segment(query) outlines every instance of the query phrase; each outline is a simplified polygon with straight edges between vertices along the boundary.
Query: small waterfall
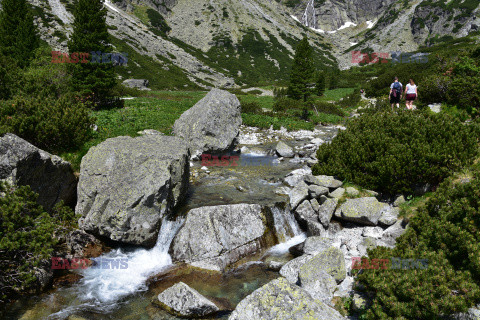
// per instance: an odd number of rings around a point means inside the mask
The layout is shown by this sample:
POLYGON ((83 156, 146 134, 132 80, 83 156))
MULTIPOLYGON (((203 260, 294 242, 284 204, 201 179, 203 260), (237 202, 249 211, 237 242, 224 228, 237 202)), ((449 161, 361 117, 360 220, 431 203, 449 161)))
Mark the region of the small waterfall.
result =
POLYGON ((306 8, 301 21, 305 26, 313 28, 317 28, 316 12, 314 0, 310 0, 307 4, 306 8))
POLYGON ((172 264, 172 259, 168 253, 169 247, 178 230, 183 224, 183 219, 178 219, 175 221, 169 221, 164 217, 156 244, 151 250, 141 249, 128 253, 124 253, 121 248, 105 254, 100 258, 105 259, 117 259, 115 260, 127 259, 129 266, 125 269, 100 269, 89 268, 82 271, 83 278, 80 283, 80 287, 81 293, 80 298, 83 300, 92 300, 102 302, 112 302, 137 291, 146 289, 145 283, 149 276, 161 271, 166 267, 172 264))
POLYGON ((89 268, 80 271, 83 277, 78 284, 72 287, 73 292, 68 290, 65 294, 77 296, 73 305, 68 306, 62 310, 49 316, 49 319, 64 319, 71 314, 81 310, 94 310, 107 312, 116 306, 119 300, 129 295, 142 291, 147 290, 146 282, 149 277, 160 272, 172 264, 172 260, 168 252, 171 242, 184 222, 184 218, 178 218, 173 222, 164 217, 156 244, 152 249, 139 249, 128 252, 122 249, 114 250, 94 259, 97 261, 124 261, 122 270, 122 263, 114 269, 100 268, 89 268), (128 264, 125 269, 125 262, 128 264))
POLYGON ((275 254, 282 254, 287 252, 290 247, 302 242, 306 239, 306 235, 300 228, 292 212, 288 208, 284 209, 281 209, 276 206, 271 208, 273 214, 276 233, 278 238, 281 243, 269 249, 268 253, 275 254))
POLYGON ((275 227, 277 236, 280 242, 285 242, 292 238, 301 234, 302 232, 292 213, 287 209, 282 210, 280 207, 275 206, 271 208, 273 214, 275 227))

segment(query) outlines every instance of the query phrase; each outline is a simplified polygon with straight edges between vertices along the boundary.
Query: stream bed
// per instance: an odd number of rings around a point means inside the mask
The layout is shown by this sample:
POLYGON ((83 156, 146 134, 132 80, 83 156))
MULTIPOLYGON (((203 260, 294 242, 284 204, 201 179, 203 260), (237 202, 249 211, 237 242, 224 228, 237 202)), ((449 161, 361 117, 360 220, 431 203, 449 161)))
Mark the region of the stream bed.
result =
POLYGON ((252 257, 249 262, 223 273, 212 272, 180 264, 173 264, 168 251, 171 243, 184 221, 184 216, 190 209, 205 206, 245 203, 268 205, 288 201, 288 196, 277 191, 283 184, 283 179, 289 172, 307 165, 298 158, 279 160, 274 151, 276 143, 281 140, 298 149, 309 144, 312 138, 318 138, 325 142, 331 141, 338 131, 337 127, 318 127, 312 132, 303 133, 296 136, 285 131, 263 130, 242 127, 238 149, 242 148, 237 166, 215 166, 203 167, 201 161, 192 162, 190 190, 186 201, 178 210, 175 218, 164 218, 156 245, 151 249, 132 247, 117 248, 101 256, 102 259, 128 259, 128 269, 97 269, 91 268, 75 271, 81 275, 81 279, 74 283, 37 296, 23 298, 8 306, 5 319, 35 320, 40 319, 66 319, 70 320, 95 319, 163 319, 167 320, 180 319, 170 315, 151 303, 159 293, 176 283, 182 281, 213 301, 225 311, 217 316, 217 319, 227 319, 229 314, 241 300, 258 288, 278 277, 279 273, 268 269, 265 262, 273 259, 277 261, 287 261, 294 258, 288 252, 289 247, 304 241, 306 236, 296 222, 292 214, 285 216, 274 212, 276 233, 283 242, 252 257))

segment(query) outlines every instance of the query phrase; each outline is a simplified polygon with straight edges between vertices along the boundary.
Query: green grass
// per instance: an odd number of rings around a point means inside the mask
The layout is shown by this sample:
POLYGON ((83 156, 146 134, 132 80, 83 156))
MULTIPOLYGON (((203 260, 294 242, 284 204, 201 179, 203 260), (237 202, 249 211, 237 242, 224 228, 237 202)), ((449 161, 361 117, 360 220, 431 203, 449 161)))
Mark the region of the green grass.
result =
MULTIPOLYGON (((110 138, 121 136, 138 136, 138 132, 147 129, 153 129, 168 135, 172 135, 173 124, 183 113, 194 105, 207 94, 203 91, 152 91, 147 93, 141 92, 142 96, 131 100, 125 100, 125 107, 121 109, 102 110, 93 112, 93 115, 96 119, 97 130, 92 138, 77 151, 60 155, 66 160, 72 163, 75 170, 79 170, 81 159, 88 151, 92 147, 110 138)), ((317 123, 342 123, 345 118, 335 115, 321 113, 317 115, 311 112, 311 121, 307 122, 293 116, 276 116, 261 114, 250 114, 242 113, 243 124, 263 128, 269 128, 272 124, 275 129, 279 129, 283 126, 288 130, 313 130, 317 123)), ((242 102, 256 102, 263 108, 271 109, 275 98, 267 96, 261 97, 246 94, 238 97, 242 102)))
POLYGON ((356 89, 352 88, 337 88, 339 89, 327 90, 326 90, 324 94, 319 100, 322 101, 339 101, 339 100, 347 95, 352 93, 356 89))
POLYGON ((96 124, 98 128, 91 140, 87 142, 84 146, 75 152, 71 153, 66 153, 61 155, 64 159, 72 163, 75 170, 79 170, 81 159, 88 151, 92 147, 104 141, 109 138, 120 136, 138 136, 137 132, 147 129, 154 129, 169 135, 172 133, 172 128, 175 120, 179 118, 182 113, 190 108, 197 102, 206 95, 206 92, 196 91, 157 91, 152 93, 150 97, 141 97, 125 101, 125 108, 121 109, 102 110, 93 112, 96 119, 96 124))
POLYGON ((249 95, 244 95, 238 96, 239 100, 243 103, 257 102, 261 108, 263 108, 272 109, 274 102, 274 97, 270 96, 258 96, 247 94, 249 95))

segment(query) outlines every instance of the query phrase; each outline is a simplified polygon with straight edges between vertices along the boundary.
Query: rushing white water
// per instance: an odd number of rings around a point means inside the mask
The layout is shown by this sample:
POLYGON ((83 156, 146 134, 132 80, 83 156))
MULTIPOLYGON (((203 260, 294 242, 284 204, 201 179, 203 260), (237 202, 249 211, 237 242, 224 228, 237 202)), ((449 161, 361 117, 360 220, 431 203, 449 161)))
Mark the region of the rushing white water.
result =
POLYGON ((296 236, 292 238, 287 241, 274 246, 274 247, 270 248, 267 253, 269 254, 276 255, 282 255, 288 252, 289 248, 305 241, 307 237, 305 233, 296 236))
POLYGON ((83 277, 79 283, 71 288, 67 289, 64 293, 66 295, 73 295, 77 297, 71 305, 49 316, 48 319, 64 319, 75 312, 83 310, 93 310, 107 312, 116 307, 118 301, 123 298, 139 291, 147 290, 146 282, 149 277, 158 273, 172 265, 172 260, 168 252, 171 242, 184 222, 184 218, 178 218, 174 222, 164 218, 160 230, 156 245, 151 249, 139 249, 129 252, 122 249, 114 250, 95 259, 97 261, 122 261, 124 269, 121 269, 122 263, 114 269, 101 267, 97 268, 91 267, 81 271, 83 277))
POLYGON ((306 235, 300 228, 292 212, 291 213, 289 209, 283 210, 277 207, 272 208, 276 233, 278 238, 281 243, 276 245, 268 250, 266 254, 277 255, 282 255, 288 252, 289 248, 302 242, 306 239, 306 235))
POLYGON ((282 243, 302 234, 302 231, 299 226, 292 213, 288 209, 282 210, 277 207, 273 207, 272 210, 274 219, 274 223, 276 231, 277 236, 282 243))
POLYGON ((306 7, 305 11, 302 17, 302 23, 307 27, 317 28, 316 14, 316 10, 314 4, 314 0, 309 0, 306 7))
POLYGON ((125 269, 118 269, 88 268, 82 271, 83 277, 79 285, 80 297, 83 300, 92 300, 104 303, 118 300, 123 297, 134 293, 139 290, 146 290, 145 283, 148 277, 163 270, 166 267, 172 264, 172 260, 168 252, 170 244, 179 229, 183 223, 183 219, 178 219, 175 221, 170 221, 164 218, 160 230, 156 245, 151 250, 141 249, 128 253, 123 252, 122 249, 117 249, 102 256, 101 259, 127 259, 129 266, 125 269))

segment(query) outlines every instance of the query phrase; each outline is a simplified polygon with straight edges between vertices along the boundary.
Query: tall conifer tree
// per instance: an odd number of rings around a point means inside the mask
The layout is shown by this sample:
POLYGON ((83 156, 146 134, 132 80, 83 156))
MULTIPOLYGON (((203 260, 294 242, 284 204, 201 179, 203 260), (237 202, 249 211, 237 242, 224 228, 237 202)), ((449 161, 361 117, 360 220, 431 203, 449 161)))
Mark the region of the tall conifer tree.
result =
POLYGON ((0 14, 0 51, 6 56, 12 59, 21 67, 27 66, 34 55, 34 51, 39 47, 39 40, 33 20, 33 15, 30 6, 26 0, 3 0, 1 3, 2 7, 0 14))
POLYGON ((292 98, 298 100, 303 98, 305 102, 310 93, 308 86, 313 80, 314 68, 312 57, 312 49, 308 41, 308 38, 305 36, 301 41, 297 47, 290 75, 290 80, 287 94, 292 98))
POLYGON ((106 21, 106 9, 104 8, 102 0, 78 0, 74 13, 73 33, 68 43, 68 48, 70 53, 89 53, 91 62, 85 63, 78 62, 69 64, 69 70, 72 76, 72 86, 73 90, 82 96, 87 98, 97 106, 103 102, 109 96, 110 90, 115 86, 116 82, 113 63, 105 63, 110 60, 110 51, 109 36, 106 21), (99 63, 98 54, 103 56, 99 63), (95 52, 95 56, 91 55, 95 52))
POLYGON ((325 75, 324 72, 320 72, 317 76, 316 91, 316 92, 318 96, 322 96, 324 94, 326 85, 325 75))

